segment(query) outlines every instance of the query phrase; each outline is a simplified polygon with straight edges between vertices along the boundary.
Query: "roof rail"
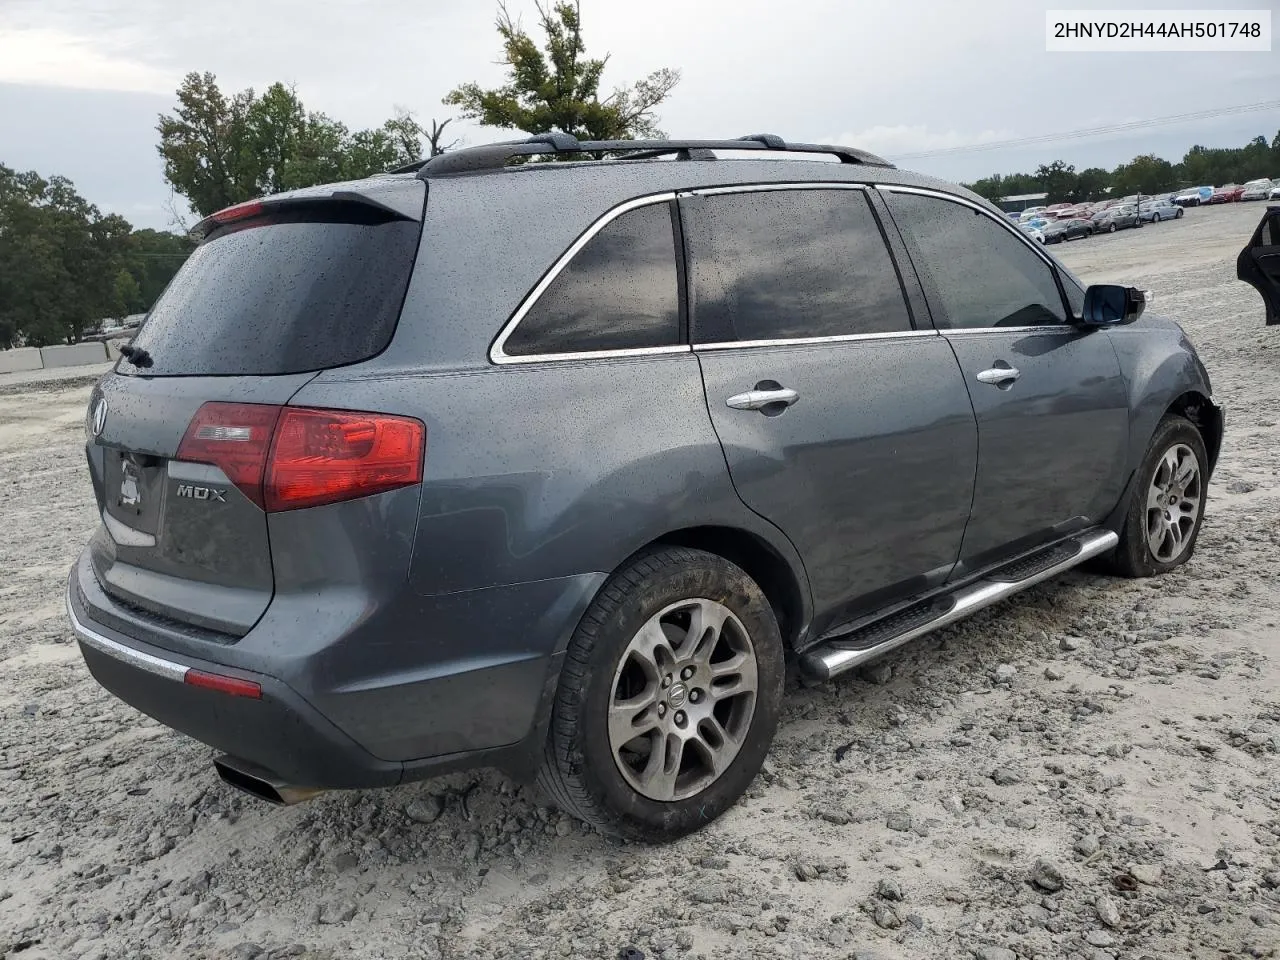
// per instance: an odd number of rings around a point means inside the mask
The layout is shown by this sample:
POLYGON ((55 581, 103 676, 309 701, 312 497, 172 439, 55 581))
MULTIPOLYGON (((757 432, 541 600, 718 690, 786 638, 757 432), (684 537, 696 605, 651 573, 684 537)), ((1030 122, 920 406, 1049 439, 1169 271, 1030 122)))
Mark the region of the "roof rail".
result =
POLYGON ((500 169, 516 158, 542 155, 569 154, 622 155, 620 159, 637 160, 673 155, 679 160, 699 160, 714 159, 714 150, 756 151, 835 155, 841 162, 892 168, 893 164, 876 155, 852 147, 787 142, 774 134, 756 134, 729 140, 624 140, 582 141, 565 133, 551 132, 524 139, 487 144, 452 151, 394 169, 392 173, 417 172, 421 178, 500 169))

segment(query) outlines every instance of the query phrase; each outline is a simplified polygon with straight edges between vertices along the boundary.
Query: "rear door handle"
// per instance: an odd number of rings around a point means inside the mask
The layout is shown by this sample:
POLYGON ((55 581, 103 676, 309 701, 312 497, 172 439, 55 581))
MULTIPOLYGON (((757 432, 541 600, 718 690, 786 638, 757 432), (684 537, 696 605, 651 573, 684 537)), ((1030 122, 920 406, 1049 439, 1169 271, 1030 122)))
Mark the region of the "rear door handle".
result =
POLYGON ((786 388, 763 390, 752 390, 732 396, 726 400, 727 406, 734 409, 745 410, 760 410, 768 406, 781 403, 786 406, 790 406, 798 400, 799 396, 795 390, 786 388))
POLYGON ((976 374, 976 379, 984 384, 1000 385, 1016 381, 1020 376, 1020 370, 1006 365, 1005 367, 996 367, 981 371, 976 374))

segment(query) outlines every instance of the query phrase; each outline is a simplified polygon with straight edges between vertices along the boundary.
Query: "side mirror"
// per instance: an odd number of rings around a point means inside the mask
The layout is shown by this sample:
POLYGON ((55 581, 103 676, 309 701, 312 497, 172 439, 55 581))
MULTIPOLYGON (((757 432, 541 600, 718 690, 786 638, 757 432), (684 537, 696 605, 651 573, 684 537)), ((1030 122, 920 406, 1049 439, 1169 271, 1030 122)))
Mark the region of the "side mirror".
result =
POLYGON ((1134 322, 1143 314, 1147 301, 1147 295, 1138 288, 1107 284, 1096 284, 1086 288, 1083 310, 1080 325, 1087 327, 1100 327, 1121 325, 1134 322))

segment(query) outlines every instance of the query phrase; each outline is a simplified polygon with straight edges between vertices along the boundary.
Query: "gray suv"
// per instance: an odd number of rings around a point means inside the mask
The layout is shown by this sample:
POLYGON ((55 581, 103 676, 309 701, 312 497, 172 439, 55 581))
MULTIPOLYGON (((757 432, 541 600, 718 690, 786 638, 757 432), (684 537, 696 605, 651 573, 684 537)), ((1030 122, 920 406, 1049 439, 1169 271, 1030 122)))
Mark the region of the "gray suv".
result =
POLYGON ((769 134, 734 141, 583 142, 554 135, 455 151, 388 175, 283 194, 224 210, 202 222, 203 241, 154 307, 117 367, 93 389, 86 417, 87 459, 102 522, 71 573, 66 604, 88 668, 105 688, 156 719, 215 748, 217 772, 235 787, 286 804, 326 789, 389 786, 465 767, 490 766, 539 781, 562 808, 614 835, 663 840, 698 828, 731 807, 760 769, 778 721, 786 661, 822 681, 1091 558, 1128 577, 1160 574, 1193 552, 1224 424, 1204 368, 1177 324, 1145 315, 1139 290, 1082 284, 980 197, 850 148, 788 144, 769 134))

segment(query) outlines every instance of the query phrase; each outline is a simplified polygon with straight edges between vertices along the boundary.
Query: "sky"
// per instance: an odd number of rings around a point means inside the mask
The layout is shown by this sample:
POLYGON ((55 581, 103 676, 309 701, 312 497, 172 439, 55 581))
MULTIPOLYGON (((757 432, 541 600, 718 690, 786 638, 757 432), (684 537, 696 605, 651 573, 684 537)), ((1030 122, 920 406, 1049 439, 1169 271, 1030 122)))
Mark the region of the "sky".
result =
MULTIPOLYGON (((1260 133, 1270 140, 1280 129, 1280 109, 1217 116, 1222 109, 1280 99, 1280 38, 1267 53, 1046 53, 1045 10, 1143 7, 1139 0, 1108 4, 1086 0, 789 0, 647 0, 642 4, 581 0, 588 55, 610 54, 603 88, 634 82, 661 66, 681 69, 682 81, 658 114, 669 136, 720 138, 767 131, 795 141, 845 143, 895 159, 906 155, 1206 111, 1205 119, 1104 136, 902 160, 898 165, 955 181, 1030 170, 1051 160, 1110 168, 1143 152, 1178 160, 1190 145, 1239 146, 1260 133)), ((156 115, 173 110, 176 86, 187 71, 212 71, 225 92, 292 82, 306 105, 357 128, 377 125, 403 107, 424 121, 450 115, 440 99, 461 81, 497 85, 503 77, 490 0, 213 0, 191 5, 159 0, 0 0, 0 164, 70 177, 86 198, 142 227, 168 228, 189 211, 167 187, 157 150, 156 115)), ((1280 33, 1280 0, 1198 0, 1197 9, 1269 9, 1280 33)), ((456 131, 468 145, 513 136, 458 121, 456 131)), ((535 27, 534 0, 508 0, 509 11, 535 27)), ((1168 9, 1177 0, 1144 6, 1168 9)))

